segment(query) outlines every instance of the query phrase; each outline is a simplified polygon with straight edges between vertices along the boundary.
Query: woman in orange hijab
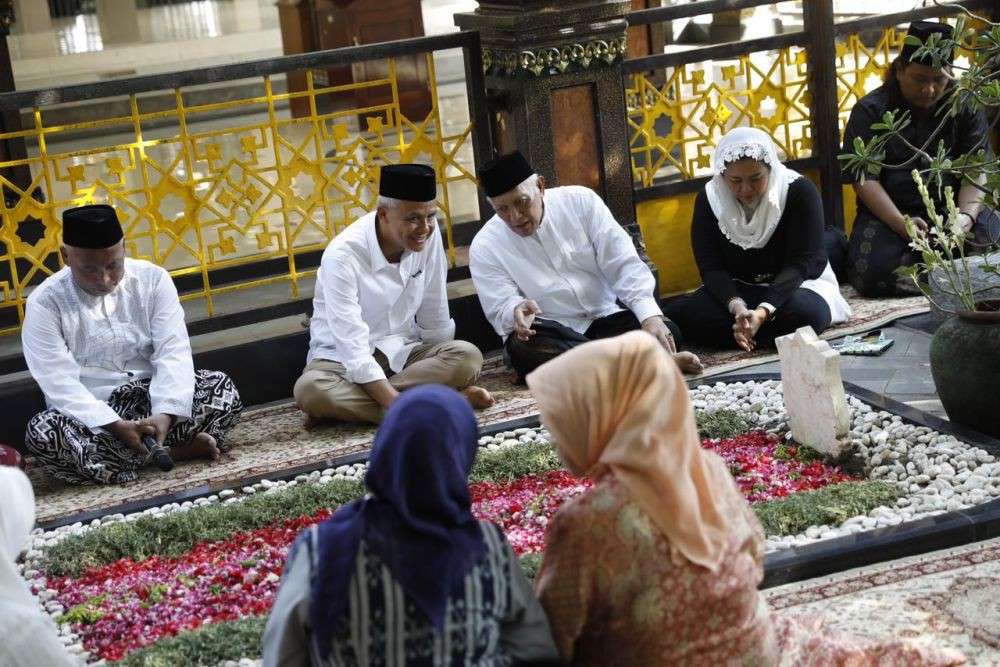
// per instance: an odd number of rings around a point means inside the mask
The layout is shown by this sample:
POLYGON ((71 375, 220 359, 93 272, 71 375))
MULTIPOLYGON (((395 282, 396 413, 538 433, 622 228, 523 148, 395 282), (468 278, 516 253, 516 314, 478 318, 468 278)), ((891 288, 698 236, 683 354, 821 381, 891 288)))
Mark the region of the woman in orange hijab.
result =
POLYGON ((635 332, 579 346, 540 367, 526 378, 539 406, 542 423, 548 428, 567 468, 575 475, 591 477, 594 488, 561 507, 550 525, 544 559, 535 584, 563 659, 580 665, 867 665, 872 664, 949 665, 963 662, 960 652, 928 652, 900 643, 866 646, 848 640, 817 641, 816 633, 773 619, 757 587, 763 576, 763 532, 753 511, 740 493, 721 458, 702 449, 685 383, 676 365, 647 333, 635 332))

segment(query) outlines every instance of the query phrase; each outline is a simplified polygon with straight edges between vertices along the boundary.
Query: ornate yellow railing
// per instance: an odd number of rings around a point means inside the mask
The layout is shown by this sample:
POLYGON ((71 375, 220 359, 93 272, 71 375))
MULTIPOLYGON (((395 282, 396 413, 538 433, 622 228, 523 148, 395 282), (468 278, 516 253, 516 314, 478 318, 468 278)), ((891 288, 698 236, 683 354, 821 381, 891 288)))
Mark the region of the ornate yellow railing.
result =
POLYGON ((664 83, 654 82, 647 73, 635 73, 625 93, 629 116, 630 148, 633 158, 633 175, 637 185, 651 186, 656 178, 664 172, 690 178, 708 173, 712 149, 719 138, 732 127, 753 126, 768 130, 786 155, 793 158, 810 156, 809 105, 805 48, 792 47, 773 51, 743 55, 737 58, 705 63, 695 63, 667 69, 664 83))
MULTIPOLYGON (((734 58, 693 63, 667 69, 654 75, 645 72, 632 74, 625 90, 634 181, 637 187, 650 187, 658 179, 665 177, 689 179, 707 174, 711 155, 718 139, 732 127, 753 126, 769 131, 787 160, 811 156, 810 99, 806 69, 808 56, 806 47, 788 48, 744 54, 734 58)), ((836 41, 836 72, 839 128, 842 133, 852 108, 861 97, 882 84, 884 73, 901 48, 906 31, 886 27, 873 46, 867 46, 858 33, 836 41)), ((967 57, 967 52, 960 51, 957 58, 967 57)))
POLYGON ((161 264, 188 287, 181 299, 202 299, 210 316, 215 296, 272 283, 288 283, 292 298, 298 297, 301 281, 316 271, 296 264, 301 255, 321 251, 333 236, 374 205, 379 167, 385 163, 420 162, 432 165, 438 174, 441 218, 453 264, 452 223, 459 220, 478 219, 472 131, 466 98, 448 98, 449 111, 444 114, 436 80, 434 52, 405 57, 410 68, 415 57, 426 60, 426 100, 430 110, 424 118, 408 118, 395 56, 384 59, 384 77, 336 86, 322 85, 312 68, 305 71, 303 90, 277 93, 274 73, 239 82, 257 89, 229 101, 190 103, 190 86, 175 87, 164 106, 162 89, 158 100, 134 93, 127 96, 129 114, 111 113, 81 122, 52 124, 48 107, 33 108, 33 126, 0 136, 0 140, 24 138, 28 146, 27 159, 0 162, 0 180, 9 201, 0 203, 0 316, 0 333, 16 331, 23 316, 25 299, 32 286, 59 267, 60 217, 65 208, 90 203, 108 203, 116 207, 125 229, 128 255, 161 264), (12 168, 30 169, 30 186, 16 183, 12 168), (250 267, 237 280, 216 278, 235 267, 250 267), (365 107, 356 101, 382 95, 365 107))

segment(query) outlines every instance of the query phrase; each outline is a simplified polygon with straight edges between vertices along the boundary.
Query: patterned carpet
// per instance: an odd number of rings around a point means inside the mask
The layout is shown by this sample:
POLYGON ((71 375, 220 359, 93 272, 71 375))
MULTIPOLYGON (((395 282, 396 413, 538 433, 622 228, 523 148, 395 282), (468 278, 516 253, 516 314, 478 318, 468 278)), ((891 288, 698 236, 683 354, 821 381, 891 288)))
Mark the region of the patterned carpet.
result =
MULTIPOLYGON (((306 429, 302 414, 292 403, 247 410, 230 436, 234 448, 217 463, 194 461, 178 463, 172 471, 163 473, 150 466, 141 472, 139 481, 130 484, 102 486, 76 486, 61 483, 28 466, 37 501, 37 520, 43 522, 69 515, 176 492, 208 484, 217 484, 311 464, 319 465, 334 458, 369 449, 374 435, 374 428, 359 424, 330 423, 306 429)), ((525 387, 515 387, 507 379, 507 373, 498 358, 489 360, 482 377, 482 384, 492 391, 497 400, 493 407, 478 414, 481 427, 534 414, 534 401, 525 387)))
POLYGON ((965 653, 969 665, 1000 665, 1000 542, 999 538, 966 546, 908 558, 770 589, 764 592, 772 608, 778 613, 823 617, 825 629, 843 632, 865 639, 908 638, 933 646, 955 648, 965 653))
MULTIPOLYGON (((32 472, 37 499, 39 521, 48 521, 81 512, 89 511, 211 484, 215 485, 310 464, 320 464, 333 458, 369 449, 373 435, 373 428, 354 424, 329 424, 309 429, 304 428, 302 415, 291 403, 247 411, 230 437, 235 447, 218 463, 188 462, 178 464, 169 474, 147 468, 136 483, 114 486, 68 486, 44 477, 41 473, 32 472)), ((494 394, 496 405, 478 415, 482 426, 536 414, 534 401, 526 387, 513 385, 498 356, 487 360, 480 383, 494 394)), ((823 337, 830 338, 882 326, 900 317, 927 311, 927 301, 921 297, 889 300, 871 300, 857 297, 848 286, 844 291, 856 315, 849 324, 831 328, 823 337)), ((699 351, 706 368, 703 378, 770 361, 777 357, 773 352, 699 351)))

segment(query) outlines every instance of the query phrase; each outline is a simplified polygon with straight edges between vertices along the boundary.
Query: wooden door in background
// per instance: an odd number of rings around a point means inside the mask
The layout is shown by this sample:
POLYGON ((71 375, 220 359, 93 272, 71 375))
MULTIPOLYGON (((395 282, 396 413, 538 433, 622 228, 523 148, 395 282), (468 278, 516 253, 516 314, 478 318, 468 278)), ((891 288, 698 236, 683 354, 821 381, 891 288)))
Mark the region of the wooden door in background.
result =
MULTIPOLYGON (((357 2, 352 5, 360 8, 350 13, 348 30, 358 44, 366 44, 424 36, 420 0, 384 0, 378 3, 357 2)), ((431 110, 431 97, 428 80, 429 73, 425 54, 395 58, 396 78, 401 111, 410 121, 418 122, 424 119, 431 110)), ((375 80, 388 77, 389 72, 387 60, 361 62, 352 66, 354 82, 375 80)), ((358 106, 364 107, 390 103, 392 99, 391 89, 387 86, 357 90, 355 95, 358 106)))
MULTIPOLYGON (((353 46, 418 37, 424 34, 420 0, 353 0, 278 0, 284 52, 288 54, 353 46)), ((396 57, 397 86, 402 113, 409 119, 416 122, 424 119, 430 111, 429 73, 425 54, 396 57)), ((316 87, 343 85, 388 77, 388 63, 384 59, 318 71, 313 77, 316 87)), ((362 108, 391 103, 393 93, 388 85, 333 95, 325 95, 316 100, 320 112, 357 106, 362 108)), ((288 74, 289 92, 305 90, 305 74, 300 72, 288 74)), ((291 102, 293 115, 298 117, 309 114, 308 100, 298 99, 291 102)), ((364 128, 364 115, 360 119, 364 128)))

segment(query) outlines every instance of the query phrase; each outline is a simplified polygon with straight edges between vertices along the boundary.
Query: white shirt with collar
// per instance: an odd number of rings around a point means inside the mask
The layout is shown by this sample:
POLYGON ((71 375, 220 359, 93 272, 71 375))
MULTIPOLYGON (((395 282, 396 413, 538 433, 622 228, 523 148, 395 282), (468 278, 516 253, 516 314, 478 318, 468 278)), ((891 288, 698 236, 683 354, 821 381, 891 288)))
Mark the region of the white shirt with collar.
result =
POLYGON ((48 406, 77 419, 91 429, 119 420, 120 416, 105 402, 116 387, 135 379, 151 378, 150 391, 152 414, 171 414, 182 420, 191 417, 195 380, 191 350, 181 306, 172 280, 165 269, 146 261, 126 258, 123 278, 110 294, 98 296, 89 295, 74 282, 69 267, 65 267, 46 279, 28 298, 22 334, 23 353, 31 374, 42 390, 48 406))
POLYGON ((404 251, 399 263, 389 264, 379 245, 376 233, 376 212, 368 212, 335 237, 324 251, 317 277, 310 328, 310 348, 307 360, 322 359, 339 362, 345 366, 347 379, 358 384, 386 379, 385 373, 373 356, 376 349, 385 355, 393 372, 401 371, 414 347, 422 343, 434 344, 454 339, 455 325, 449 314, 446 289, 447 265, 440 233, 436 224, 420 252, 404 251))
POLYGON ((528 237, 518 236, 495 214, 475 236, 470 249, 470 271, 485 314, 499 336, 504 338, 514 330, 514 308, 527 298, 536 301, 542 312, 540 317, 557 321, 582 335, 595 320, 621 311, 617 298, 641 321, 662 312, 654 295, 655 279, 636 251, 630 236, 618 223, 600 197, 589 188, 578 186, 565 186, 545 189, 543 218, 535 233, 528 237))

